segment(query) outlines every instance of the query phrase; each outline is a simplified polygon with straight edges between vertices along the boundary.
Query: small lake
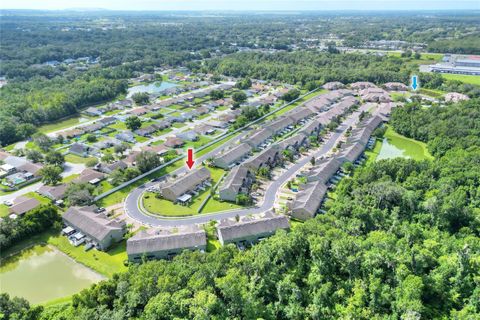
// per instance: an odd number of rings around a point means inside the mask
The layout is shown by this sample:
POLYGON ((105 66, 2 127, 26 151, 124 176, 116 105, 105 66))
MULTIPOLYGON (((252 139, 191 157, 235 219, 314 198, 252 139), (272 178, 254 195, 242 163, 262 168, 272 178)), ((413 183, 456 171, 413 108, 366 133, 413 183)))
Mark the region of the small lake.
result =
POLYGON ((407 158, 411 158, 417 160, 422 160, 431 158, 427 151, 425 151, 420 142, 413 140, 407 138, 399 135, 389 137, 385 137, 383 140, 382 145, 376 160, 389 159, 399 157, 407 158))
POLYGON ((141 92, 146 92, 150 94, 155 93, 159 93, 163 91, 164 90, 177 86, 177 84, 171 82, 165 81, 161 81, 163 82, 154 82, 150 84, 140 85, 134 86, 129 88, 127 92, 127 98, 131 97, 133 94, 141 92))
POLYGON ((30 303, 35 304, 45 302, 77 293, 83 289, 105 278, 101 275, 88 268, 83 265, 76 262, 52 246, 37 246, 27 249, 16 255, 8 258, 3 261, 0 267, 0 282, 1 292, 5 292, 12 296, 18 296, 27 299, 30 303))

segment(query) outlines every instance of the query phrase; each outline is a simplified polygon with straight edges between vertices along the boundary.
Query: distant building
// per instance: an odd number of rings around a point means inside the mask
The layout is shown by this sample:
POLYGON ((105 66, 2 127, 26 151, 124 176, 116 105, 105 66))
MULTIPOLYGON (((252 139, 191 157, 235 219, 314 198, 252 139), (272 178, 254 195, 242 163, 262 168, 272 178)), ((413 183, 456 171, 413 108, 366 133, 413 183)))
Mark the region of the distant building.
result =
POLYGON ((444 95, 445 102, 451 102, 455 103, 461 101, 465 101, 470 99, 467 95, 455 92, 451 92, 444 95))

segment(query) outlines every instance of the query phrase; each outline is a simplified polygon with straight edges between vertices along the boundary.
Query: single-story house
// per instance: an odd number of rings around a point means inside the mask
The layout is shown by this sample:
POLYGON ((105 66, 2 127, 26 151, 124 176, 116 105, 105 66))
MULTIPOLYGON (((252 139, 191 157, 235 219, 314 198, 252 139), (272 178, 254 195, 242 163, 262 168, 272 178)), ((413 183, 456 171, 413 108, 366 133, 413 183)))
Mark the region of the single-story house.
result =
POLYGON ((255 180, 255 175, 245 166, 241 165, 233 168, 227 175, 223 181, 219 188, 219 198, 225 201, 235 202, 237 197, 241 193, 248 194, 252 184, 255 180))
POLYGON ((209 170, 204 167, 194 170, 163 185, 160 190, 161 195, 166 199, 177 203, 178 198, 187 193, 193 191, 211 180, 211 175, 209 170))
POLYGON ((12 201, 13 205, 9 208, 9 212, 13 214, 19 215, 23 215, 27 212, 36 208, 41 204, 37 199, 33 198, 29 198, 22 196, 16 198, 12 201))
POLYGON ((246 245, 258 242, 276 233, 276 231, 281 229, 285 230, 289 230, 290 226, 288 218, 283 215, 277 215, 271 212, 266 212, 263 217, 244 217, 237 221, 234 219, 228 219, 220 221, 217 225, 217 234, 220 244, 225 245, 231 243, 239 245, 246 245))
POLYGON ((97 184, 105 178, 105 174, 95 170, 86 167, 74 181, 76 182, 89 183, 93 185, 97 184))
POLYGON ((38 189, 37 193, 50 199, 54 201, 60 200, 64 198, 65 196, 65 192, 67 188, 67 184, 59 184, 61 185, 54 186, 50 186, 44 185, 38 189))
POLYGON ((179 229, 174 232, 165 230, 142 230, 127 240, 127 253, 129 261, 136 262, 141 262, 143 257, 148 260, 155 259, 168 259, 180 253, 184 250, 196 250, 205 251, 207 243, 206 232, 202 229, 192 225, 191 227, 179 229))
POLYGON ((183 146, 185 142, 180 138, 176 137, 167 137, 166 141, 165 141, 164 145, 170 148, 175 148, 183 146))
POLYGON ((97 249, 102 250, 106 250, 113 244, 122 240, 126 232, 126 225, 125 221, 114 219, 110 219, 103 214, 94 212, 96 208, 95 206, 89 206, 87 207, 70 207, 62 217, 64 223, 77 231, 82 233, 87 236, 97 249))
POLYGON ((319 180, 315 182, 307 183, 306 185, 302 186, 293 202, 289 204, 291 211, 291 216, 297 219, 305 221, 306 220, 314 217, 318 211, 325 195, 327 191, 327 186, 319 180))
POLYGON ((224 152, 220 155, 215 157, 214 161, 214 165, 221 168, 226 169, 230 168, 230 166, 240 161, 248 156, 252 151, 252 147, 246 143, 242 143, 224 152))

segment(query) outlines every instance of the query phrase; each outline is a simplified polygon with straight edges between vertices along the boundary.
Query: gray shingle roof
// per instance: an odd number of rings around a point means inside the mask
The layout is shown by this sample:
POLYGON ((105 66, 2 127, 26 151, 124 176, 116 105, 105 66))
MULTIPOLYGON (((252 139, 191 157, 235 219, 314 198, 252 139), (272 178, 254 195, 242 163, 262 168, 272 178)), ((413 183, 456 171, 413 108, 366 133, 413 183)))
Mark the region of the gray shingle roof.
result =
POLYGON ((134 254, 139 254, 173 250, 179 249, 198 248, 206 246, 206 231, 196 228, 192 230, 186 230, 175 233, 164 232, 162 233, 148 233, 147 231, 143 230, 127 240, 127 252, 129 255, 134 254))
POLYGON ((104 214, 95 214, 93 211, 94 207, 70 207, 61 218, 76 229, 94 238, 100 242, 113 230, 117 230, 122 231, 125 227, 125 221, 110 220, 104 214))
POLYGON ((206 180, 210 178, 210 171, 204 167, 200 168, 201 169, 194 170, 187 174, 181 177, 177 177, 175 180, 168 183, 162 187, 162 192, 169 190, 175 195, 180 196, 185 193, 192 190, 196 186, 206 180))
POLYGON ((299 192, 296 198, 291 207, 292 211, 301 210, 306 211, 312 217, 314 216, 318 209, 326 193, 327 189, 326 185, 319 181, 305 184, 305 189, 299 192))
POLYGON ((244 218, 238 222, 234 222, 231 220, 222 220, 217 226, 217 231, 222 237, 224 241, 234 240, 267 233, 272 233, 279 229, 289 229, 290 225, 287 217, 280 215, 276 215, 274 216, 268 216, 263 218, 253 219, 244 218))
POLYGON ((250 150, 252 150, 251 146, 245 143, 242 143, 237 146, 229 150, 222 154, 217 158, 219 161, 223 161, 230 164, 242 158, 252 151, 250 150))

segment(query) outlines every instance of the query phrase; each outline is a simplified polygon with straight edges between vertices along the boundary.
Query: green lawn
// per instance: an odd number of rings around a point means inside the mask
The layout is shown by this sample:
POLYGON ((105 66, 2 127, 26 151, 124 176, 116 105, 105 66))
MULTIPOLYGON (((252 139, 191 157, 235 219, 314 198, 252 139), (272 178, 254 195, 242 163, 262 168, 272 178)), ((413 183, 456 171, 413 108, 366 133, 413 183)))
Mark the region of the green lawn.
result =
POLYGON ((2 218, 8 216, 10 214, 9 209, 10 208, 6 205, 2 203, 1 205, 0 203, 0 217, 2 218))
MULTIPOLYGON (((147 211, 164 216, 175 217, 196 215, 200 206, 210 193, 210 189, 207 189, 193 199, 192 203, 188 206, 183 206, 175 204, 168 200, 156 198, 154 193, 147 192, 142 199, 144 207, 147 211)), ((216 184, 224 173, 223 169, 213 168, 209 168, 212 180, 212 185, 216 184)), ((210 208, 217 208, 218 205, 214 203, 223 204, 227 204, 223 207, 225 211, 229 207, 227 203, 221 203, 215 200, 211 199, 214 204, 210 208)))
POLYGON ((211 213, 229 210, 242 208, 242 206, 233 203, 222 201, 224 202, 211 198, 210 198, 202 210, 202 213, 211 213))
POLYGON ((65 157, 65 161, 68 162, 79 164, 84 164, 92 157, 82 157, 72 154, 67 154, 65 157))
POLYGON ((384 137, 384 141, 382 144, 377 156, 378 159, 382 159, 398 157, 404 157, 411 158, 417 160, 432 160, 433 156, 429 152, 425 143, 412 139, 406 137, 399 134, 394 131, 392 127, 387 126, 387 130, 384 137))
POLYGON ((112 128, 120 131, 124 130, 127 130, 127 128, 124 122, 118 121, 116 123, 109 126, 107 127, 112 128))
POLYGON ((451 74, 450 74, 442 74, 442 77, 449 80, 457 80, 466 83, 470 84, 479 85, 480 87, 480 76, 472 75, 451 74))
POLYGON ((374 148, 370 150, 365 151, 365 155, 367 156, 366 165, 375 162, 375 161, 377 157, 380 152, 382 145, 382 140, 378 140, 378 138, 375 142, 374 148))
POLYGON ((62 183, 68 183, 72 181, 78 177, 79 177, 79 174, 72 174, 72 175, 65 177, 62 179, 62 183))
POLYGON ((192 147, 196 149, 206 144, 211 141, 211 138, 204 136, 200 135, 198 141, 188 142, 188 147, 192 147))
POLYGON ((64 129, 75 126, 82 123, 79 121, 82 117, 83 118, 91 119, 85 116, 80 116, 76 115, 78 116, 73 117, 60 121, 54 123, 48 124, 43 125, 38 128, 38 131, 46 134, 47 133, 55 131, 64 129))
POLYGON ((174 122, 172 126, 176 128, 181 128, 186 126, 186 124, 184 123, 174 122))
POLYGON ((428 89, 421 88, 420 91, 420 93, 436 98, 438 98, 447 93, 445 92, 440 90, 428 89))

